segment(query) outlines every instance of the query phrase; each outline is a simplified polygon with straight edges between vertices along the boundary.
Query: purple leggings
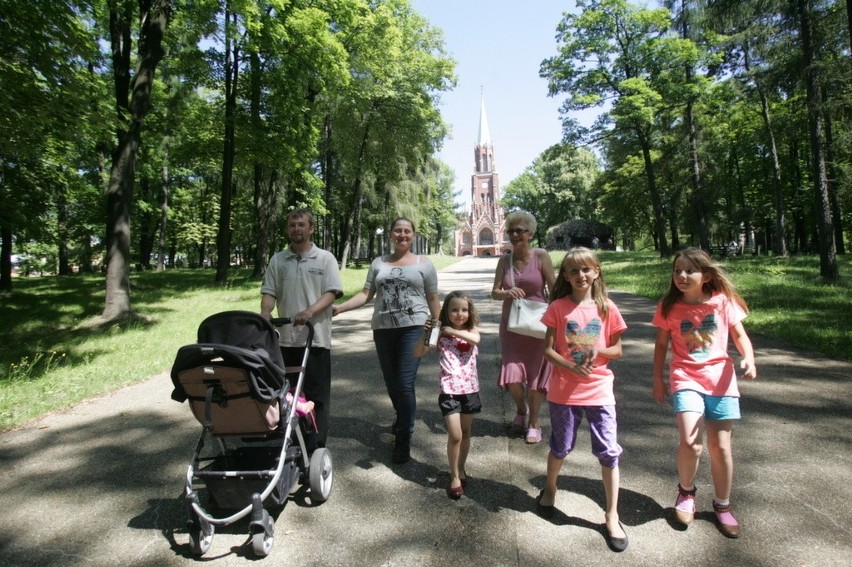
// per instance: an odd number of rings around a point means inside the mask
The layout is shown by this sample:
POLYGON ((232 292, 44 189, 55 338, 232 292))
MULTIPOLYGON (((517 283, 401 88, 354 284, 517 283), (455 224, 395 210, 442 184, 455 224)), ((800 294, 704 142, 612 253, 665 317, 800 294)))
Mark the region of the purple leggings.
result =
POLYGON ((584 413, 588 421, 591 437, 592 452, 598 459, 601 465, 610 468, 618 467, 618 459, 623 450, 617 441, 617 428, 615 406, 572 406, 550 402, 549 406, 552 431, 550 441, 550 450, 553 456, 559 459, 564 459, 575 447, 578 430, 584 413))

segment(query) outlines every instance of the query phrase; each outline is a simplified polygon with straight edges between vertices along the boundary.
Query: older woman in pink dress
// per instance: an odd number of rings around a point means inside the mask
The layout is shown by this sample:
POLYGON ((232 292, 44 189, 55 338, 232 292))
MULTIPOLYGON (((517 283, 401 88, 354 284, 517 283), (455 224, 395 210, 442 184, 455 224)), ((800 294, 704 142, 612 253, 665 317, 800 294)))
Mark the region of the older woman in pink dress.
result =
POLYGON ((552 289, 555 279, 553 264, 546 250, 530 247, 530 241, 538 225, 533 215, 525 211, 515 211, 506 216, 505 225, 512 248, 512 254, 501 257, 497 265, 491 298, 504 301, 499 331, 502 358, 499 384, 500 388, 508 391, 516 405, 516 415, 511 426, 517 431, 526 433, 526 442, 530 444, 540 443, 542 437, 539 422, 539 409, 546 395, 551 366, 544 358, 545 343, 543 339, 513 333, 507 329, 507 322, 513 299, 518 297, 547 303, 548 289, 552 289))

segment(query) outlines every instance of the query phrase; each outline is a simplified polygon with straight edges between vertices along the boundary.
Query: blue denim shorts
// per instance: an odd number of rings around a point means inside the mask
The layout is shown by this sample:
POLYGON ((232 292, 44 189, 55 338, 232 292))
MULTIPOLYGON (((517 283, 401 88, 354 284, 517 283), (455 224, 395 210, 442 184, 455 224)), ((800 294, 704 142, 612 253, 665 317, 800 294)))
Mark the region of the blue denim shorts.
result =
POLYGON ((692 390, 679 390, 671 396, 673 408, 676 413, 685 412, 691 412, 698 413, 704 416, 706 420, 716 421, 740 419, 741 417, 738 397, 728 396, 718 396, 708 395, 692 390))

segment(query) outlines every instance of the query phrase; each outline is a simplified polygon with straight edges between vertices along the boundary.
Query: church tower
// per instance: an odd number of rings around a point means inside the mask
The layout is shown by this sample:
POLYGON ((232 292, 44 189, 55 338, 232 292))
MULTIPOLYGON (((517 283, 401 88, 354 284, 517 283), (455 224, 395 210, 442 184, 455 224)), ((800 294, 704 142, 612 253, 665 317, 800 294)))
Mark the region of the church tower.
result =
POLYGON ((481 99, 478 136, 474 151, 474 171, 471 177, 471 207, 466 221, 457 233, 456 248, 456 255, 492 256, 501 254, 504 247, 503 212, 499 204, 500 193, 499 178, 494 157, 494 150, 490 134, 483 95, 481 99))

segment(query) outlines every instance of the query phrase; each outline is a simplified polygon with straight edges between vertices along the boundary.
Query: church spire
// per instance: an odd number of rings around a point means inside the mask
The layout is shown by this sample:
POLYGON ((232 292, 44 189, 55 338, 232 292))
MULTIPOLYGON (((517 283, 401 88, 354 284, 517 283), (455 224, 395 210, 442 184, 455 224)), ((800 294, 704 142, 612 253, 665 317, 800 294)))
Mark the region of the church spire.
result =
POLYGON ((484 94, 481 92, 479 131, 476 145, 474 149, 474 168, 471 177, 471 208, 467 219, 460 225, 460 229, 456 232, 456 254, 460 256, 466 255, 483 256, 499 256, 512 248, 504 232, 504 215, 500 202, 500 192, 499 177, 494 158, 494 152, 485 109, 484 94))
POLYGON ((482 147, 491 146, 491 139, 487 119, 484 100, 484 94, 481 94, 481 104, 479 124, 479 129, 477 145, 482 147))

